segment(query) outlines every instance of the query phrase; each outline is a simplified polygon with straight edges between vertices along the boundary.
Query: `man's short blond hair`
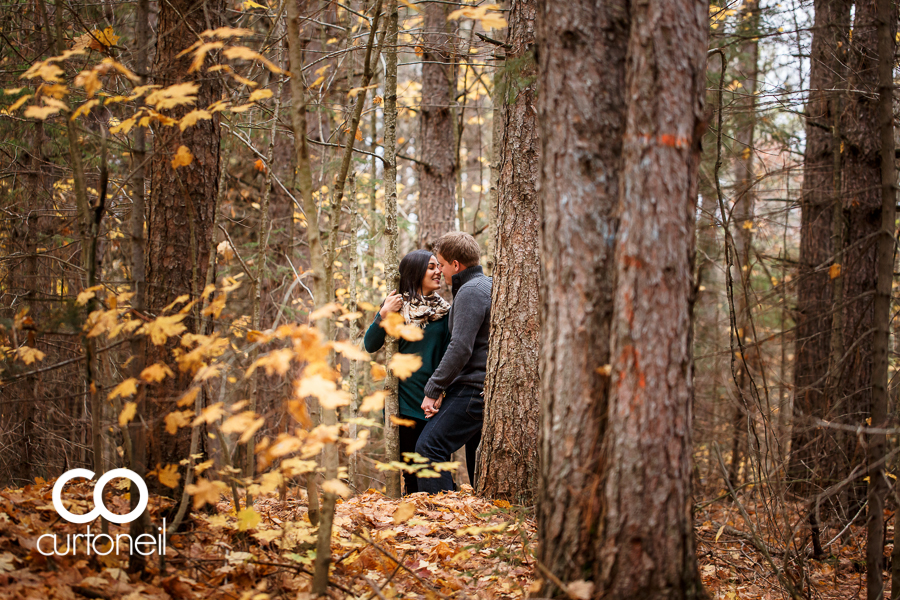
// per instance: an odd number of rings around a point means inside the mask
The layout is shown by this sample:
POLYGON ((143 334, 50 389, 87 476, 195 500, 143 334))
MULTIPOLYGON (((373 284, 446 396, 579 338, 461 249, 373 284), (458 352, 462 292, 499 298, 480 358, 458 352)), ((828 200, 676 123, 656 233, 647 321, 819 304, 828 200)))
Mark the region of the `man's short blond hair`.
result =
POLYGON ((480 248, 478 243, 472 235, 464 232, 450 232, 443 235, 438 239, 433 248, 434 252, 438 254, 446 261, 450 263, 457 261, 466 268, 473 266, 478 265, 480 261, 480 248))

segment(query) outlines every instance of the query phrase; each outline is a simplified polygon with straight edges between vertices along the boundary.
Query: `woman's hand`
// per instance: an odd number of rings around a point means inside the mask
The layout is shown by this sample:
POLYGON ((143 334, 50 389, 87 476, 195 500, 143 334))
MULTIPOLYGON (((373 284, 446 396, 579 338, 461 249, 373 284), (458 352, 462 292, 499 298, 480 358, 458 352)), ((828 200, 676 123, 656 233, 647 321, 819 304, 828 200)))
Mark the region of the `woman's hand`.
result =
POLYGON ((389 313, 400 311, 403 301, 403 297, 396 291, 392 291, 385 300, 380 311, 381 318, 385 319, 389 313))

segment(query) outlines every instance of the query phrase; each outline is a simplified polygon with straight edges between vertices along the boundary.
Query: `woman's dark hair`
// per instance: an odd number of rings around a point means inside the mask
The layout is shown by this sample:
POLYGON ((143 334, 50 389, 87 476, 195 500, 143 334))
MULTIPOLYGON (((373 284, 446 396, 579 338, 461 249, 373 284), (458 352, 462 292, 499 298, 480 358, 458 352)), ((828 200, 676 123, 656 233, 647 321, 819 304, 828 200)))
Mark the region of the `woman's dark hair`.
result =
POLYGON ((427 250, 421 249, 410 252, 400 261, 399 268, 399 283, 398 290, 401 295, 408 295, 409 299, 417 298, 421 298, 421 284, 427 272, 429 263, 433 253, 427 250))

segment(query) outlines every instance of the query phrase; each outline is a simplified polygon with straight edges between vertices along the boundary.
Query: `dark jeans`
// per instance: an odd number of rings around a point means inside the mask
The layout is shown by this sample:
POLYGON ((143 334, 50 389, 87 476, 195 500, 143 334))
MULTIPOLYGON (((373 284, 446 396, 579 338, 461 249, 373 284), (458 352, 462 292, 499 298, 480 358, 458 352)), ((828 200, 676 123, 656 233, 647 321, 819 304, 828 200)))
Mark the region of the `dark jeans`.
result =
MULTIPOLYGON (((484 399, 480 390, 465 385, 454 385, 449 388, 437 414, 431 418, 419 437, 416 447, 416 452, 434 463, 449 462, 452 458, 453 453, 463 446, 467 445, 467 459, 469 475, 474 487, 475 451, 480 441, 483 419, 484 399)), ((451 491, 455 488, 451 473, 447 471, 442 471, 439 478, 418 478, 418 490, 434 494, 443 491, 451 491)))
MULTIPOLYGON (((415 421, 415 427, 410 427, 402 426, 398 427, 399 433, 399 446, 402 462, 408 462, 402 457, 403 453, 412 453, 416 451, 417 442, 428 421, 418 419, 401 415, 405 419, 409 419, 415 421)), ((419 491, 418 486, 417 479, 414 474, 404 472, 402 475, 406 490, 404 495, 415 493, 419 491)))

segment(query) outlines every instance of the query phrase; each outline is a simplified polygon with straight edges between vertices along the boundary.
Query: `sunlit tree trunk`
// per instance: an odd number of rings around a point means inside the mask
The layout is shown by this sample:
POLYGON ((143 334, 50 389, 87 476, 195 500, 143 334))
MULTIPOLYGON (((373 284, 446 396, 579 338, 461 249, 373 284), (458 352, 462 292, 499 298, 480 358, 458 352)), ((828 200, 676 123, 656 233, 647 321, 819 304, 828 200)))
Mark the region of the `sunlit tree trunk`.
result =
POLYGON ((500 95, 494 99, 494 118, 501 121, 501 137, 493 141, 501 147, 494 249, 491 337, 485 385, 485 413, 476 480, 480 494, 503 499, 530 506, 537 489, 538 467, 537 446, 530 442, 538 437, 540 414, 539 394, 540 302, 540 208, 536 187, 539 170, 539 148, 538 127, 534 108, 536 67, 533 57, 535 0, 513 0, 510 5, 507 61, 518 69, 507 69, 500 95))

